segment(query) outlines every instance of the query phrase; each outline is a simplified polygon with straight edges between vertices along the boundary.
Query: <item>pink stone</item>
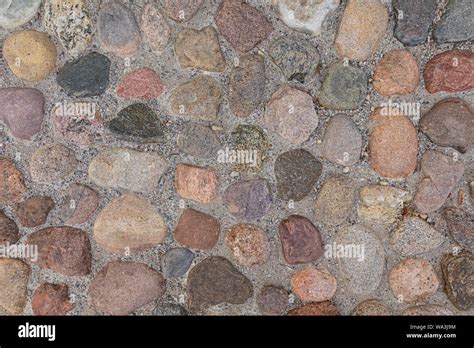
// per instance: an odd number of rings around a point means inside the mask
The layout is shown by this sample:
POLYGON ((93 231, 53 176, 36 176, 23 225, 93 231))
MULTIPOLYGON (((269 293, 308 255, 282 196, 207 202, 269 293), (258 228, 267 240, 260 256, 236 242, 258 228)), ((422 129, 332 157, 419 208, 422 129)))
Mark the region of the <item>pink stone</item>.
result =
POLYGON ((118 96, 128 99, 149 99, 158 98, 164 91, 165 87, 158 74, 153 70, 147 67, 143 67, 132 71, 125 75, 120 81, 116 91, 118 96))

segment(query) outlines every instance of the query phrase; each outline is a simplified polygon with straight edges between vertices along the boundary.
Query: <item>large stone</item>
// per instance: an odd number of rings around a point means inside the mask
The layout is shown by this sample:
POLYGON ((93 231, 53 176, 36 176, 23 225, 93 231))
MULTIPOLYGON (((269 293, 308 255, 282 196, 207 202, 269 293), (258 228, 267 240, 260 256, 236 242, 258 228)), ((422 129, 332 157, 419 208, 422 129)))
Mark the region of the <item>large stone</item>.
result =
POLYGON ((49 38, 47 34, 32 30, 25 30, 23 31, 17 31, 8 35, 3 44, 3 56, 11 71, 18 77, 24 80, 31 81, 38 81, 46 79, 48 75, 52 72, 56 65, 57 53, 54 44, 49 38))
POLYGON ((195 68, 215 72, 222 72, 225 67, 225 62, 219 43, 217 32, 212 26, 208 26, 200 30, 184 29, 179 32, 175 40, 175 50, 177 58, 181 68, 195 68))
POLYGON ((54 208, 55 204, 53 200, 49 197, 45 196, 34 196, 29 198, 18 204, 16 212, 16 216, 21 225, 25 227, 35 227, 45 223, 47 219, 49 212, 54 208))
POLYGON ((462 248, 474 253, 474 217, 471 215, 460 209, 454 207, 452 208, 447 208, 443 211, 443 215, 446 220, 448 227, 448 229, 452 237, 462 248))
POLYGON ((433 36, 438 43, 458 42, 472 39, 474 36, 474 2, 467 0, 450 0, 446 7, 446 11, 437 25, 433 32, 433 36))
POLYGON ((264 121, 267 127, 273 132, 278 134, 287 141, 293 144, 300 144, 307 140, 313 131, 317 128, 319 121, 312 98, 308 93, 288 85, 283 85, 276 91, 272 95, 266 105, 264 115, 264 121))
POLYGON ((29 165, 30 174, 33 181, 42 184, 50 184, 62 181, 74 173, 78 164, 74 151, 58 143, 46 145, 39 148, 32 154, 29 165))
POLYGON ((121 135, 144 138, 150 138, 162 136, 164 131, 164 127, 160 119, 153 109, 142 103, 136 103, 128 106, 121 110, 114 119, 111 120, 108 124, 109 129, 113 132, 121 135))
POLYGON ((30 140, 36 133, 40 132, 44 117, 44 109, 45 99, 43 95, 39 90, 31 88, 17 88, 13 87, 0 89, 0 104, 2 107, 0 110, 0 120, 5 123, 9 129, 12 136, 18 139, 30 140))
POLYGON ((84 276, 90 273, 92 260, 91 250, 91 246, 86 232, 76 228, 65 226, 59 227, 48 227, 32 233, 28 235, 27 240, 28 247, 36 246, 38 250, 37 260, 31 258, 31 261, 39 266, 67 276, 84 276))
POLYGON ((291 285, 293 293, 304 302, 319 302, 329 300, 335 295, 337 287, 337 282, 335 277, 326 269, 322 267, 308 267, 294 272, 291 277, 291 285))
POLYGON ((65 197, 63 202, 61 205, 60 213, 61 219, 64 223, 70 225, 81 224, 87 221, 92 215, 94 213, 100 202, 100 198, 98 193, 86 185, 75 183, 68 187, 65 193, 65 197))
POLYGON ((0 245, 8 244, 15 244, 19 240, 20 236, 18 227, 14 221, 7 216, 5 214, 3 211, 0 211, 0 245))
POLYGON ((177 136, 177 145, 180 150, 189 155, 196 157, 207 159, 216 158, 218 152, 221 148, 221 144, 219 139, 215 132, 208 126, 191 122, 187 122, 177 136))
POLYGON ((204 3, 204 0, 163 0, 162 3, 163 8, 167 16, 178 22, 184 22, 190 20, 194 16, 204 3))
POLYGON ((32 297, 31 304, 33 313, 40 316, 53 315, 57 316, 66 314, 74 308, 74 304, 70 302, 68 287, 66 284, 62 284, 42 283, 35 291, 32 297))
POLYGON ((271 33, 273 29, 271 24, 260 11, 244 2, 240 0, 222 0, 214 16, 214 20, 220 33, 230 44, 236 50, 242 52, 247 52, 265 40, 271 33))
POLYGON ((365 61, 372 55, 384 37, 387 27, 389 18, 387 8, 378 0, 368 0, 364 1, 354 0, 348 0, 340 22, 335 42, 336 52, 342 58, 346 58, 357 61, 365 61))
POLYGON ((13 161, 5 157, 0 157, 0 203, 13 203, 18 201, 21 196, 26 190, 23 174, 21 172, 16 166, 13 161))
POLYGON ((419 212, 426 213, 434 212, 442 206, 447 198, 451 191, 460 180, 464 172, 464 164, 457 159, 432 150, 427 150, 422 156, 420 168, 420 179, 418 183, 416 192, 413 203, 415 207, 419 212))
POLYGON ((213 168, 208 168, 179 163, 176 167, 176 171, 174 181, 176 191, 181 197, 202 203, 209 203, 215 199, 217 195, 218 178, 216 172, 213 168))
POLYGON ((137 252, 152 248, 162 242, 166 234, 167 228, 163 219, 152 204, 148 200, 144 199, 133 193, 126 192, 119 197, 115 198, 106 205, 98 214, 93 227, 93 237, 97 244, 108 251, 120 253, 137 252))
POLYGON ((430 93, 434 93, 442 91, 454 93, 455 92, 460 92, 474 88, 474 55, 471 51, 454 49, 452 50, 443 52, 436 55, 425 64, 423 75, 426 89, 430 93))
POLYGON ((394 36, 406 46, 414 46, 424 43, 427 39, 432 22, 436 15, 437 1, 435 0, 419 0, 415 1, 409 0, 394 0, 393 4, 395 12, 396 24, 394 30, 394 36))
POLYGON ((106 51, 121 57, 127 57, 132 55, 138 51, 141 40, 140 32, 132 12, 118 1, 109 1, 102 4, 97 17, 97 35, 101 48, 106 51))
POLYGON ((143 263, 120 261, 111 261, 100 271, 97 274, 91 282, 89 288, 89 297, 94 307, 101 312, 113 315, 126 315, 151 302, 159 298, 164 294, 166 287, 166 282, 161 274, 150 267, 143 263))
POLYGON ((142 152, 126 148, 108 148, 99 152, 90 162, 88 171, 90 179, 97 185, 108 188, 123 189, 138 192, 149 192, 156 188, 162 174, 164 173, 168 166, 165 160, 157 154, 152 152, 142 152))
POLYGON ((470 148, 474 140, 474 114, 469 104, 458 98, 450 98, 442 100, 433 106, 421 119, 419 123, 420 130, 428 136, 432 142, 438 145, 452 147, 463 153, 467 152, 470 148))
POLYGON ((278 228, 279 232, 279 236, 282 246, 283 255, 286 261, 290 264, 309 263, 317 260, 323 253, 323 243, 320 233, 310 220, 302 216, 296 215, 292 215, 281 221, 278 228))
POLYGON ((20 260, 7 258, 0 258, 0 309, 8 314, 21 314, 25 307, 27 300, 27 287, 28 281, 31 271, 30 267, 24 262, 20 260))
POLYGON ((474 257, 472 253, 466 252, 460 253, 462 254, 452 255, 448 254, 443 257, 441 263, 441 267, 445 283, 445 289, 448 297, 455 307, 461 310, 471 310, 474 306, 474 296, 473 292, 474 286, 474 257))
POLYGON ((243 265, 250 266, 259 265, 265 263, 269 256, 268 238, 263 230, 257 226, 249 224, 239 224, 231 226, 225 237, 225 242, 236 261, 243 265))
POLYGON ((165 87, 158 74, 153 70, 147 67, 143 67, 134 70, 126 74, 119 82, 116 91, 118 96, 128 99, 154 99, 159 97, 164 91, 165 87))
POLYGON ((194 209, 189 208, 182 211, 173 233, 173 234, 176 241, 181 244, 196 249, 209 249, 214 247, 219 239, 220 229, 220 223, 216 218, 212 216, 194 209))
POLYGON ((11 1, 3 1, 0 8, 0 27, 8 29, 16 27, 24 24, 31 20, 36 14, 41 4, 42 0, 13 0, 11 1))
POLYGON ((250 180, 244 180, 233 183, 226 188, 223 195, 223 201, 230 213, 239 219, 248 220, 257 219, 263 217, 269 209, 272 203, 272 195, 271 190, 267 181, 263 179, 252 179, 250 180))
POLYGON ((189 271, 187 282, 187 291, 189 307, 194 311, 198 311, 220 303, 241 304, 245 303, 253 294, 253 287, 250 281, 241 273, 226 259, 222 257, 214 256, 205 259, 189 271))
POLYGON ((412 174, 416 168, 418 144, 416 129, 410 119, 397 109, 391 110, 387 107, 375 109, 370 116, 368 124, 369 132, 369 166, 380 175, 391 178, 399 178, 406 177, 412 174))
POLYGON ((164 50, 171 38, 172 31, 166 20, 158 8, 157 3, 153 2, 149 2, 144 7, 140 19, 140 28, 143 34, 143 36, 148 45, 155 54, 161 54, 164 50))

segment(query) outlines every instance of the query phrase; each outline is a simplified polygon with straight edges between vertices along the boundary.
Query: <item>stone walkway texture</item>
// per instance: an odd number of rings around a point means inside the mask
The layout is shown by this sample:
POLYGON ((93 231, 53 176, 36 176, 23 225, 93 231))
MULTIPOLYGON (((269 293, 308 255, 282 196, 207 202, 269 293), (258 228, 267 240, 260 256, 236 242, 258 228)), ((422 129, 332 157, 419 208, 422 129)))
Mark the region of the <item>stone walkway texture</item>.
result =
POLYGON ((474 0, 9 0, 0 3, 0 315, 474 315, 474 0))

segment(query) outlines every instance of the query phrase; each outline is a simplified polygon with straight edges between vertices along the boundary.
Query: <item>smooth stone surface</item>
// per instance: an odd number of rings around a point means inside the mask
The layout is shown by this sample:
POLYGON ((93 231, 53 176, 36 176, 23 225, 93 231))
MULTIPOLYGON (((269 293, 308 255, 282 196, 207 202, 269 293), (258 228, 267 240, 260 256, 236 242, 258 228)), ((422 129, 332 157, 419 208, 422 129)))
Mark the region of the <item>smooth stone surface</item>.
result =
POLYGON ((438 43, 459 42, 468 40, 474 38, 474 3, 469 0, 450 0, 446 6, 446 10, 433 32, 433 36, 438 43))
POLYGON ((396 24, 394 30, 394 36, 406 46, 415 46, 424 43, 427 39, 429 34, 429 30, 436 15, 437 4, 436 0, 419 0, 415 1, 409 0, 393 0, 393 6, 395 11, 396 24))
POLYGON ((118 134, 128 136, 144 138, 150 138, 162 136, 164 131, 164 127, 161 121, 155 111, 146 105, 141 103, 136 103, 128 106, 118 112, 117 116, 108 123, 108 126, 111 131, 118 134))
POLYGON ((287 316, 337 316, 341 314, 335 305, 328 301, 324 301, 322 302, 315 302, 309 303, 293 309, 288 312, 287 316))
POLYGON ((76 228, 65 226, 59 227, 48 227, 32 233, 27 236, 26 244, 32 246, 37 245, 38 251, 37 260, 29 260, 42 268, 46 268, 58 273, 68 276, 84 276, 90 274, 92 263, 91 246, 86 232, 76 228))
POLYGON ((342 176, 332 176, 327 179, 322 186, 315 200, 314 211, 317 221, 321 222, 329 226, 336 226, 341 224, 348 218, 351 213, 353 204, 355 200, 355 195, 356 187, 354 182, 350 178, 342 176))
POLYGON ((258 172, 262 169, 263 163, 267 157, 267 153, 271 146, 267 138, 266 132, 258 126, 247 124, 243 124, 238 126, 232 131, 230 139, 232 147, 228 152, 228 156, 226 156, 227 149, 219 151, 218 154, 217 159, 219 163, 228 163, 233 162, 232 170, 240 172, 253 173, 258 172))
POLYGON ((362 148, 362 136, 358 128, 349 116, 342 114, 338 114, 331 117, 325 131, 322 141, 322 155, 328 160, 336 164, 344 166, 353 166, 359 162, 362 148))
POLYGON ((58 40, 64 48, 65 53, 73 57, 77 57, 83 53, 88 47, 92 40, 92 35, 95 29, 90 18, 85 0, 49 0, 44 2, 44 7, 43 24, 58 40))
POLYGON ((208 126, 192 122, 188 122, 183 126, 183 130, 177 135, 177 145, 180 150, 189 155, 205 159, 208 159, 217 157, 218 152, 221 148, 221 143, 216 133, 208 126))
POLYGON ((402 49, 386 52, 376 66, 374 72, 372 79, 372 83, 376 91, 382 96, 405 95, 413 93, 417 88, 419 81, 419 77, 418 66, 414 56, 408 50, 402 49))
POLYGON ((0 203, 5 203, 5 204, 17 202, 21 196, 26 190, 23 174, 21 172, 16 166, 13 161, 5 157, 0 157, 0 203))
POLYGON ((403 221, 399 223, 399 224, 390 236, 390 247, 402 256, 414 256, 420 254, 426 253, 441 246, 444 241, 444 236, 438 231, 432 227, 425 221, 417 217, 404 217, 403 221))
POLYGON ((321 235, 317 228, 313 225, 311 221, 305 217, 298 215, 292 215, 281 221, 278 227, 280 241, 281 241, 283 255, 286 261, 290 264, 308 263, 316 260, 322 256, 323 252, 323 244, 321 235))
POLYGON ((191 269, 188 275, 187 282, 188 306, 194 311, 202 310, 214 305, 222 303, 239 304, 245 303, 253 294, 253 287, 249 279, 237 270, 227 259, 217 256, 213 256, 205 259, 191 269))
POLYGON ((290 200, 299 201, 306 197, 320 177, 322 170, 322 163, 314 157, 311 153, 304 149, 296 149, 285 152, 279 155, 276 160, 274 166, 274 171, 277 187, 277 194, 278 198, 288 201, 290 200))
POLYGON ((181 244, 196 249, 209 249, 214 247, 219 239, 220 229, 220 223, 215 217, 191 208, 188 208, 183 210, 179 218, 173 233, 173 235, 176 241, 181 244))
POLYGON ((3 1, 0 8, 0 26, 6 29, 10 29, 24 24, 31 20, 36 14, 41 4, 42 0, 13 0, 11 1, 3 1))
POLYGON ((28 280, 32 269, 24 262, 20 260, 7 258, 0 258, 0 310, 4 311, 7 314, 22 314, 23 311, 27 302, 27 290, 28 280))
POLYGON ((439 281, 436 274, 433 269, 432 265, 427 260, 410 258, 403 260, 392 268, 389 273, 389 286, 397 300, 402 303, 411 303, 423 300, 434 294, 437 290, 439 285, 439 281))
POLYGON ((296 39, 293 37, 283 37, 273 42, 268 51, 271 59, 280 69, 286 78, 291 81, 297 81, 301 83, 304 83, 306 79, 311 77, 316 74, 320 63, 320 55, 316 47, 303 40, 296 39))
POLYGON ((258 226, 247 224, 239 224, 231 226, 225 237, 225 243, 230 250, 235 260, 242 265, 249 266, 259 265, 265 263, 269 256, 269 252, 268 239, 264 231, 258 226))
POLYGON ((230 46, 240 52, 246 52, 258 45, 270 35, 273 29, 271 24, 260 11, 244 2, 239 0, 222 0, 214 15, 214 20, 218 28, 220 34, 229 42, 230 46))
POLYGON ((252 179, 250 180, 244 180, 233 183, 226 188, 223 195, 223 201, 230 213, 239 219, 250 220, 261 218, 268 212, 273 200, 271 190, 267 181, 263 179, 252 179))
POLYGON ((257 297, 257 304, 260 311, 263 315, 280 315, 284 314, 287 310, 288 306, 288 291, 283 288, 270 285, 268 285, 263 287, 257 297))
POLYGON ((430 93, 434 93, 442 91, 447 92, 460 92, 474 88, 474 53, 467 50, 459 50, 455 49, 437 54, 425 64, 423 75, 426 89, 430 93))
POLYGON ((194 253, 188 249, 184 248, 174 248, 169 250, 163 255, 162 260, 162 268, 163 274, 165 278, 177 278, 183 276, 188 270, 192 263, 194 259, 194 253))
POLYGON ((97 185, 103 187, 129 190, 135 192, 149 192, 156 188, 162 174, 164 173, 168 166, 166 161, 156 153, 150 152, 142 152, 126 148, 106 148, 98 153, 90 162, 88 171, 90 179, 97 185))
POLYGON ((61 219, 65 224, 72 225, 81 224, 86 222, 90 218, 97 208, 100 202, 100 196, 96 191, 85 185, 75 183, 69 186, 65 192, 65 197, 61 207, 61 219))
POLYGON ((111 252, 123 253, 144 251, 153 247, 162 242, 165 237, 167 230, 164 220, 153 205, 148 200, 144 199, 133 193, 126 192, 119 197, 113 199, 99 212, 93 226, 93 237, 99 246, 111 252))
POLYGON ((57 53, 54 44, 49 38, 47 34, 32 30, 25 30, 23 31, 17 31, 12 33, 7 36, 3 44, 3 56, 10 69, 15 75, 21 79, 34 82, 46 79, 56 66, 57 53))
POLYGON ((97 16, 97 37, 102 49, 123 58, 130 56, 138 51, 141 40, 140 31, 135 20, 133 13, 126 7, 117 1, 109 1, 102 4, 97 16))
POLYGON ((336 278, 325 268, 321 267, 309 267, 294 272, 291 277, 291 285, 293 293, 304 302, 319 302, 329 300, 336 294, 337 284, 336 278))
POLYGON ((57 82, 64 90, 68 95, 80 98, 98 96, 104 93, 109 84, 110 60, 105 56, 97 52, 93 52, 84 56, 83 56, 76 60, 65 64, 62 68, 59 69, 57 77, 57 82))
POLYGON ((204 0, 163 0, 162 3, 163 8, 167 16, 178 22, 185 22, 189 20, 194 16, 204 3, 204 0))
POLYGON ((401 178, 409 176, 415 171, 417 163, 417 153, 418 147, 417 132, 411 120, 397 109, 391 112, 386 108, 376 108, 369 117, 368 125, 369 133, 369 166, 380 175, 391 178, 401 178))
POLYGON ((472 291, 474 287, 474 257, 472 253, 464 252, 458 255, 446 254, 441 261, 441 267, 445 283, 445 289, 449 299, 455 307, 463 311, 471 309, 474 307, 474 295, 472 291))
POLYGON ((453 157, 447 156, 439 152, 431 150, 427 150, 422 157, 420 167, 420 179, 418 183, 416 192, 413 203, 417 211, 424 213, 429 213, 441 208, 451 191, 460 180, 464 172, 464 165, 460 160, 455 161, 453 157))
POLYGON ((452 207, 454 208, 444 208, 443 215, 448 225, 448 229, 452 238, 464 249, 469 250, 472 254, 474 251, 474 217, 471 215, 460 209, 452 207))
POLYGON ((45 98, 39 90, 32 88, 2 88, 0 91, 0 104, 2 107, 0 110, 0 120, 5 123, 13 137, 22 140, 29 140, 40 131, 43 123, 45 98))
POLYGON ((177 86, 173 91, 169 99, 170 110, 175 114, 183 116, 188 116, 194 119, 211 121, 216 119, 222 99, 223 92, 221 86, 216 80, 209 76, 204 75, 200 75, 192 79, 177 86))
POLYGON ((162 275, 147 265, 143 263, 120 261, 112 261, 107 264, 99 271, 91 282, 89 288, 89 297, 94 307, 101 312, 113 315, 126 315, 151 302, 161 297, 164 293, 166 289, 166 282, 162 275))
POLYGON ((8 244, 15 244, 19 240, 20 236, 18 227, 15 222, 11 219, 2 211, 0 211, 0 245, 8 244))
POLYGON ((327 16, 331 14, 340 4, 340 0, 315 0, 305 1, 283 0, 273 0, 273 4, 276 8, 280 19, 289 27, 293 29, 315 35, 320 35, 322 25, 327 16))
POLYGON ((337 33, 335 43, 336 51, 339 57, 357 61, 364 61, 371 57, 373 53, 377 48, 384 37, 387 27, 389 18, 387 8, 378 0, 368 0, 364 1, 354 0, 348 0, 341 19, 337 33))
POLYGON ((49 197, 45 196, 34 196, 25 200, 17 205, 16 213, 16 217, 22 226, 27 227, 35 227, 44 224, 46 221, 50 211, 54 208, 55 204, 53 200, 49 197))
POLYGON ((385 267, 385 254, 383 245, 379 239, 371 229, 362 225, 350 225, 338 231, 334 240, 337 245, 347 246, 348 245, 355 245, 362 252, 358 255, 349 255, 353 257, 338 257, 340 275, 350 292, 360 295, 373 293, 380 285, 385 267))
POLYGON ((176 191, 181 197, 202 203, 209 203, 215 199, 217 195, 218 179, 217 174, 214 168, 208 168, 179 163, 176 167, 176 171, 174 181, 176 191))
POLYGON ((30 174, 33 181, 40 184, 51 184, 65 180, 68 176, 72 175, 78 166, 78 162, 74 151, 58 143, 45 145, 39 148, 32 154, 29 165, 30 174))
POLYGON ((161 54, 164 50, 171 38, 172 30, 164 17, 161 13, 156 3, 153 2, 145 4, 140 19, 140 28, 144 38, 148 45, 155 54, 161 54))
POLYGON ((293 144, 300 144, 307 140, 313 131, 317 128, 319 121, 312 98, 308 93, 287 85, 283 85, 276 91, 272 95, 265 106, 264 117, 264 121, 269 130, 276 133, 289 142, 293 144))
POLYGON ((458 98, 448 98, 440 101, 433 106, 421 119, 419 123, 420 130, 428 136, 433 143, 442 146, 448 146, 454 148, 462 153, 466 153, 470 149, 471 145, 474 141, 474 114, 469 104, 458 98))
POLYGON ((35 291, 32 297, 31 304, 33 313, 38 316, 55 315, 57 316, 66 314, 74 308, 74 305, 70 302, 68 286, 64 284, 42 283, 35 291))
POLYGON ((430 304, 423 305, 413 306, 406 309, 400 315, 411 316, 448 316, 453 315, 453 312, 449 309, 445 307, 440 305, 430 304))
POLYGON ((351 315, 356 316, 387 316, 391 314, 389 309, 382 301, 374 299, 370 299, 360 302, 353 310, 351 315))
POLYGON ((222 72, 225 67, 225 62, 219 43, 217 32, 212 26, 207 26, 200 30, 188 29, 184 29, 179 32, 175 40, 175 52, 181 68, 193 68, 216 72, 222 72))
POLYGON ((331 65, 323 82, 318 100, 321 105, 329 109, 342 110, 356 109, 362 105, 366 97, 368 88, 368 79, 364 71, 357 67, 338 62, 331 65))
POLYGON ((249 54, 238 58, 239 60, 234 62, 234 67, 229 77, 228 94, 229 103, 232 113, 238 117, 248 117, 261 103, 265 88, 266 83, 265 66, 263 58, 256 54, 249 54))
POLYGON ((134 70, 122 77, 118 84, 116 91, 118 96, 128 99, 154 99, 159 97, 163 93, 165 86, 158 73, 151 69, 146 67, 142 67, 134 70))

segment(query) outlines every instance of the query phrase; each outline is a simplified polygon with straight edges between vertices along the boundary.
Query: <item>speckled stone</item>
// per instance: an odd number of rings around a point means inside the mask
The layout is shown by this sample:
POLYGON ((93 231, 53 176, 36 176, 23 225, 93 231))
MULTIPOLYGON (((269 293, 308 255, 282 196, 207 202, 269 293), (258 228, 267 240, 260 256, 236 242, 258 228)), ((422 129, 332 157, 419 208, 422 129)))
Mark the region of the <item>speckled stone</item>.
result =
POLYGON ((308 267, 294 272, 291 277, 291 283, 292 291, 304 302, 319 302, 329 300, 335 295, 337 287, 337 282, 335 277, 326 269, 322 267, 308 267))
POLYGON ((217 256, 213 256, 205 259, 191 269, 188 275, 187 284, 188 303, 190 308, 194 311, 198 311, 220 303, 241 304, 245 303, 253 294, 253 287, 250 281, 231 264, 227 259, 217 256))
POLYGON ((287 310, 288 306, 288 291, 283 288, 270 285, 268 285, 263 287, 257 297, 257 304, 259 309, 262 314, 267 315, 280 315, 284 314, 287 310))
POLYGON ((75 307, 71 302, 70 303, 68 286, 66 284, 62 284, 42 283, 35 291, 32 297, 32 310, 35 315, 43 316, 50 315, 65 315, 75 307))
POLYGON ((177 145, 180 150, 189 155, 200 158, 206 159, 217 158, 218 152, 222 146, 218 136, 209 126, 204 125, 192 122, 187 122, 177 136, 177 145))
POLYGON ((163 0, 162 3, 163 8, 167 16, 178 22, 184 22, 190 20, 194 16, 204 3, 204 0, 163 0))
POLYGON ((153 2, 148 2, 143 8, 141 15, 139 24, 144 38, 148 45, 155 54, 159 55, 163 52, 171 38, 172 32, 171 28, 157 6, 157 3, 153 2))
POLYGON ((159 304, 153 311, 153 315, 158 316, 186 316, 189 314, 188 313, 184 307, 180 305, 173 303, 162 303, 164 304, 159 304))
POLYGON ((179 218, 173 233, 173 235, 176 241, 181 244, 196 249, 209 249, 214 247, 219 239, 220 229, 220 223, 215 217, 191 208, 188 208, 183 210, 179 218))
POLYGON ((445 307, 440 305, 430 304, 420 305, 410 307, 404 310, 400 315, 411 316, 448 316, 453 315, 453 312, 449 309, 445 307))
POLYGON ((460 253, 462 254, 454 255, 446 254, 441 261, 441 267, 445 283, 445 289, 449 299, 455 307, 463 311, 472 309, 474 306, 474 295, 472 291, 474 287, 474 257, 472 253, 466 252, 460 253))
POLYGON ((96 191, 85 185, 74 183, 66 189, 65 196, 60 209, 61 220, 66 224, 71 225, 81 224, 85 222, 90 218, 97 208, 100 202, 100 196, 96 191))
POLYGON ((16 166, 13 161, 5 157, 0 157, 0 203, 13 203, 18 201, 21 196, 26 190, 23 174, 21 172, 16 166))
POLYGON ((356 316, 386 316, 391 314, 390 309, 380 300, 374 299, 370 299, 360 302, 353 310, 351 315, 356 316))
POLYGON ((324 301, 322 302, 315 302, 309 303, 293 309, 288 312, 287 316, 337 316, 341 314, 335 305, 328 301, 324 301))
POLYGON ((274 165, 274 171, 277 184, 277 195, 279 199, 298 201, 302 200, 310 192, 322 173, 322 164, 311 153, 304 149, 294 149, 286 152, 278 156, 274 165))
POLYGON ((452 207, 454 208, 444 208, 443 215, 447 223, 448 229, 450 233, 452 238, 464 249, 469 250, 472 254, 474 251, 474 217, 471 215, 460 209, 452 207))
POLYGON ((0 11, 0 26, 6 29, 10 29, 24 24, 31 20, 36 14, 41 4, 42 0, 16 0, 14 1, 3 2, 0 11))
POLYGON ((230 139, 232 146, 227 157, 225 150, 219 150, 217 158, 218 162, 222 163, 233 162, 228 164, 233 164, 232 169, 239 172, 255 173, 260 171, 267 156, 267 152, 271 146, 263 129, 255 125, 243 124, 244 125, 239 125, 232 131, 230 139))
POLYGON ((217 195, 218 179, 216 172, 214 168, 208 168, 179 163, 177 165, 174 180, 176 191, 181 197, 202 203, 209 203, 215 199, 217 195))
POLYGON ((184 248, 174 248, 167 251, 163 256, 161 261, 163 274, 167 278, 177 278, 183 276, 188 270, 192 263, 194 259, 194 253, 188 249, 184 248))
POLYGON ((261 218, 268 212, 273 200, 271 190, 267 181, 263 179, 252 179, 250 180, 244 180, 233 183, 226 188, 223 195, 223 201, 230 213, 239 219, 250 220, 261 218))
POLYGON ((113 132, 121 135, 145 138, 159 137, 163 135, 164 127, 161 121, 155 111, 146 105, 141 103, 136 103, 128 106, 118 112, 117 116, 108 123, 109 129, 113 132))
POLYGON ((433 32, 433 36, 438 43, 459 42, 468 40, 474 38, 474 3, 469 0, 450 0, 446 6, 446 10, 433 32))
POLYGON ((429 30, 436 15, 437 4, 436 0, 419 0, 415 1, 409 0, 394 0, 393 5, 395 12, 396 24, 394 30, 394 36, 406 46, 415 46, 423 43, 428 39, 429 30))
POLYGON ((41 184, 50 184, 62 181, 74 173, 78 165, 75 153, 70 149, 59 143, 45 145, 39 148, 32 154, 29 166, 30 174, 34 182, 41 184))
POLYGON ((4 212, 0 210, 0 245, 3 245, 7 243, 11 244, 15 244, 19 240, 20 236, 18 227, 14 221, 7 216, 4 212))
POLYGON ((126 74, 119 82, 116 91, 118 96, 128 99, 154 99, 159 97, 163 93, 165 86, 158 73, 151 69, 146 67, 141 67, 126 74))
POLYGON ((107 264, 99 271, 91 282, 89 288, 89 298, 95 308, 101 312, 113 315, 126 315, 131 313, 141 307, 161 297, 164 293, 166 289, 166 282, 162 275, 147 265, 143 263, 120 261, 112 261, 107 264))
POLYGON ((50 211, 54 208, 55 204, 53 200, 49 197, 45 196, 34 196, 29 198, 18 204, 16 212, 16 216, 21 225, 25 227, 35 227, 44 224, 46 221, 50 211))
POLYGON ((239 224, 231 226, 225 237, 225 243, 230 250, 235 260, 239 263, 248 266, 260 265, 266 262, 269 256, 269 252, 268 239, 264 231, 260 227, 249 224, 239 224))
POLYGON ((27 302, 27 286, 31 270, 30 266, 21 260, 6 258, 0 258, 0 310, 8 314, 22 314, 27 302))

